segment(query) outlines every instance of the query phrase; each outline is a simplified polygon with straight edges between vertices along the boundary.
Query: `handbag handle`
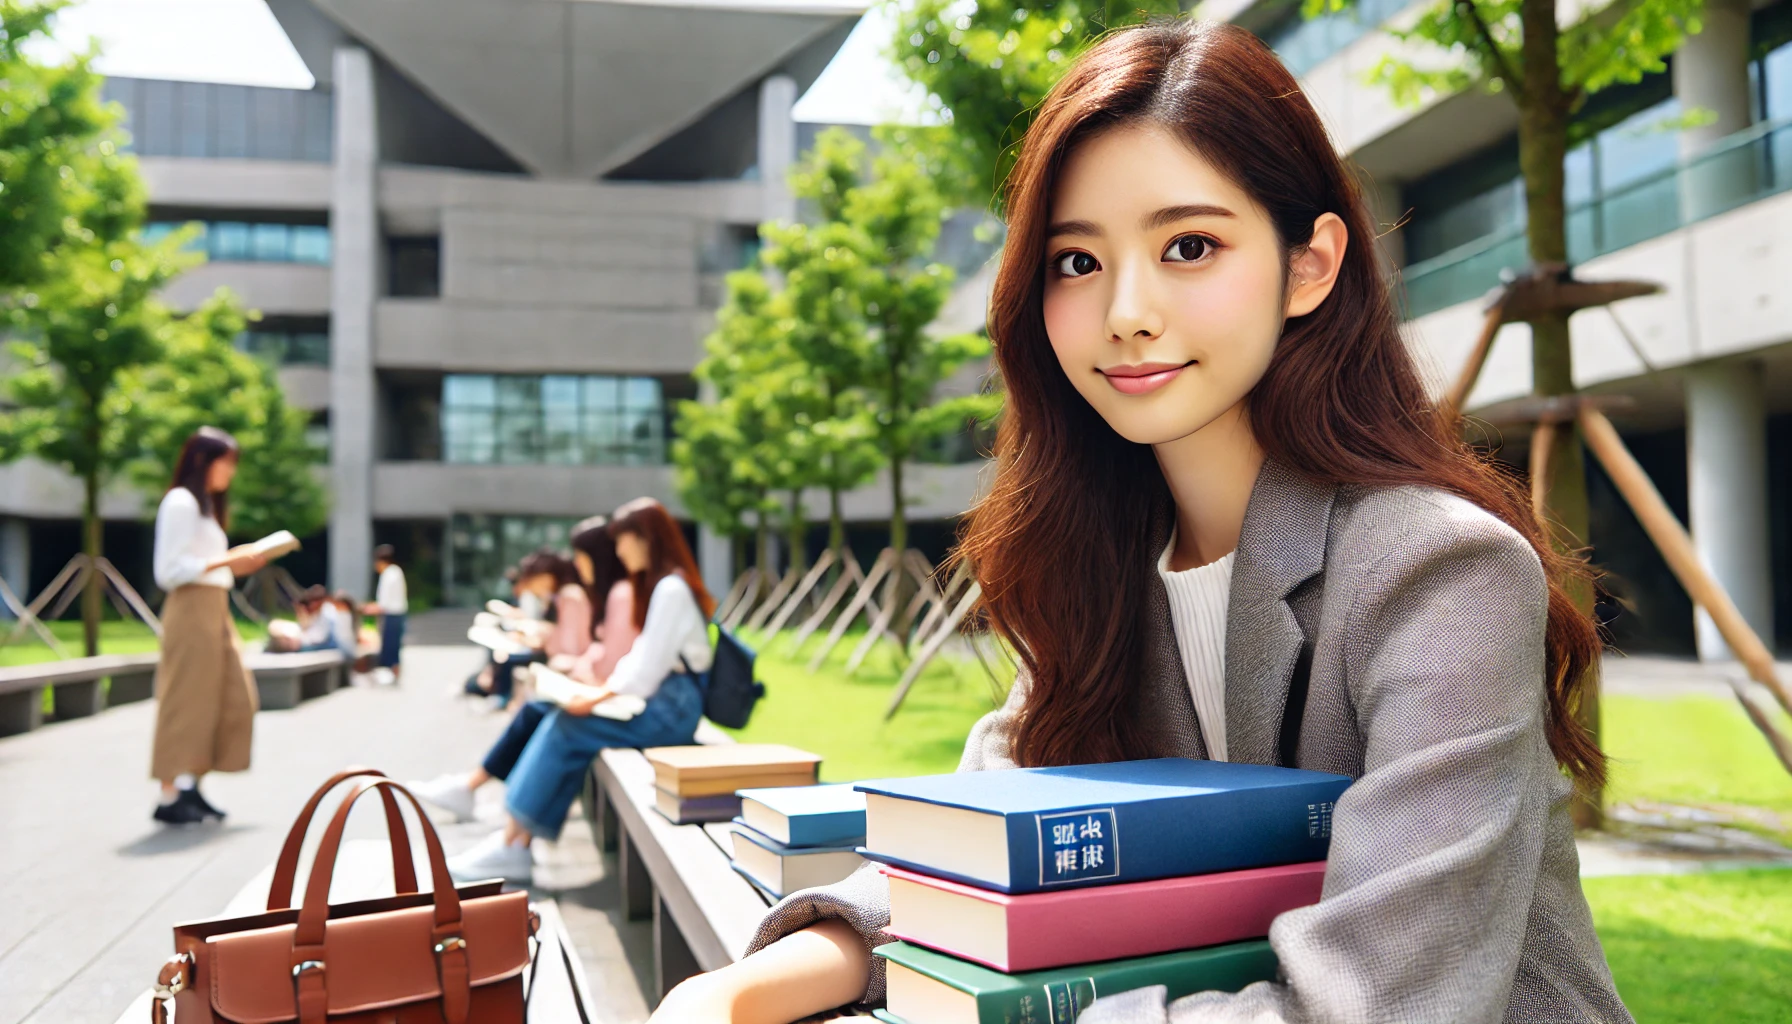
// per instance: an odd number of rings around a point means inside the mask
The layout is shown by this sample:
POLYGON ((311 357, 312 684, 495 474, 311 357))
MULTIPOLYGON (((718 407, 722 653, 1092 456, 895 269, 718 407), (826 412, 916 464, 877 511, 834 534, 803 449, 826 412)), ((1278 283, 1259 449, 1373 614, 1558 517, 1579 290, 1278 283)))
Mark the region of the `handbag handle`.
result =
MULTIPOLYGON (((352 778, 370 776, 384 778, 384 773, 372 768, 349 768, 338 772, 317 789, 304 806, 290 829, 277 861, 270 886, 267 911, 289 909, 302 845, 317 810, 325 796, 341 783, 352 778)), ((381 794, 390 839, 396 892, 401 895, 419 892, 411 846, 400 808, 391 791, 382 789, 381 794)))
POLYGON ((432 876, 435 915, 432 929, 445 1024, 467 1024, 470 1007, 470 970, 463 937, 461 907, 439 838, 423 807, 409 790, 391 779, 381 777, 359 783, 339 806, 322 837, 313 863, 294 935, 291 959, 299 1024, 324 1024, 327 1012, 325 945, 325 928, 329 911, 328 891, 347 822, 355 802, 372 790, 401 795, 413 806, 424 839, 432 876))

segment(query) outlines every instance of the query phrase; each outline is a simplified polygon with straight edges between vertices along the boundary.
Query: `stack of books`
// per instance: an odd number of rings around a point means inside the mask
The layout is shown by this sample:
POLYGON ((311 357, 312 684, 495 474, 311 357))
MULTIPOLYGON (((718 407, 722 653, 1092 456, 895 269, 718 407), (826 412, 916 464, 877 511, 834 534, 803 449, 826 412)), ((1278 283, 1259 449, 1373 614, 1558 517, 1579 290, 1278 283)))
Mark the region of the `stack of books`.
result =
POLYGON ((798 890, 831 884, 847 877, 864 862, 856 849, 865 842, 865 796, 848 784, 739 790, 741 808, 731 840, 733 868, 774 901, 798 890))
POLYGON ((728 821, 741 814, 741 800, 735 791, 748 788, 816 785, 820 756, 782 744, 718 744, 649 748, 642 752, 654 768, 657 810, 675 824, 728 821))
POLYGON ((993 771, 858 783, 867 796, 865 857, 882 862, 890 883, 891 933, 901 940, 873 950, 887 961, 887 1008, 878 1015, 896 1024, 1067 1024, 1099 996, 1162 983, 1171 999, 1203 990, 1233 991, 1276 975, 1277 960, 1265 937, 1278 914, 1319 901, 1334 804, 1351 781, 1344 776, 1295 769, 1171 758, 1073 767, 993 771))

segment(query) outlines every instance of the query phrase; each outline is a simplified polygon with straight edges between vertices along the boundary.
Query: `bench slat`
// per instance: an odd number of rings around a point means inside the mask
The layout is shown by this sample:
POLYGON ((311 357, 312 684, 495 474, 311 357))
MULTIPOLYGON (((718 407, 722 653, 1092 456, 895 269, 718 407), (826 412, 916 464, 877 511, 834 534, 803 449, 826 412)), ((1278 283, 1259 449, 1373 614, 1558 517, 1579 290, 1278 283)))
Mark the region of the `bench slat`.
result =
POLYGON ((654 886, 699 966, 707 972, 741 959, 765 911, 765 904, 750 884, 731 869, 728 857, 701 827, 674 825, 656 811, 652 768, 639 751, 626 749, 603 750, 599 760, 599 780, 608 790, 620 822, 653 880, 654 886))

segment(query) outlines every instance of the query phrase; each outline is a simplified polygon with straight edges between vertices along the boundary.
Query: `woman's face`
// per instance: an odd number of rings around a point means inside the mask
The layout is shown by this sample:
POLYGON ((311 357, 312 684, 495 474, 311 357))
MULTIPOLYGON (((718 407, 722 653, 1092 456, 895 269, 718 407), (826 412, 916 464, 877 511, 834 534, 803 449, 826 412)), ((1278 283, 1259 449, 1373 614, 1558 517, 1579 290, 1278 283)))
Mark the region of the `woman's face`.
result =
POLYGON ((234 454, 226 454, 213 461, 207 471, 206 482, 207 490, 212 493, 223 493, 228 489, 237 469, 238 457, 234 454))
POLYGON ((550 573, 539 573, 523 578, 520 582, 521 587, 524 592, 532 593, 545 600, 550 599, 555 592, 557 585, 556 577, 550 573))
POLYGON ((1284 285, 1284 249, 1265 211, 1178 136, 1155 124, 1112 128, 1081 143, 1067 155, 1053 192, 1047 237, 1043 313, 1048 336, 1061 367, 1078 391, 1118 434, 1135 443, 1160 445, 1195 433, 1241 403, 1265 373, 1286 316, 1309 312, 1319 301, 1284 285))
POLYGON ((633 532, 625 531, 616 535, 616 546, 618 557, 630 574, 645 572, 651 564, 649 547, 644 538, 633 532))
POLYGON ((595 582, 595 571, 594 564, 590 556, 585 551, 575 551, 573 555, 573 561, 581 581, 588 586, 595 582))

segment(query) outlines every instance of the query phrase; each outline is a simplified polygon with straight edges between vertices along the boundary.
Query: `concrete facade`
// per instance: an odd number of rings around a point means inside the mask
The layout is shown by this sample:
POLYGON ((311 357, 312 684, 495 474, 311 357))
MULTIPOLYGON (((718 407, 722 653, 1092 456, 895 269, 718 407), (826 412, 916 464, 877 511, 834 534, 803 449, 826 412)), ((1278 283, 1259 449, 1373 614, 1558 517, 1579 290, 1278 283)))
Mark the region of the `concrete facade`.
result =
MULTIPOLYGON (((444 450, 443 392, 451 377, 651 379, 662 383, 665 405, 696 393, 692 375, 729 271, 739 266, 760 222, 796 213, 784 179, 799 153, 792 108, 856 23, 862 0, 748 3, 696 0, 551 0, 498 10, 482 0, 270 0, 269 6, 319 83, 311 93, 127 80, 120 88, 155 220, 327 226, 326 259, 221 253, 172 284, 165 298, 184 309, 227 286, 265 316, 257 331, 327 336, 328 360, 282 364, 278 374, 291 406, 315 413, 318 437, 327 437, 332 512, 318 575, 361 596, 372 590, 368 554, 375 542, 425 539, 445 577, 468 522, 537 523, 578 519, 648 494, 681 514, 668 464, 460 457, 444 450), (249 142, 217 135, 247 109, 249 142), (305 137, 284 147, 267 132, 288 121, 305 137), (419 281, 403 261, 420 252, 431 267, 419 281), (144 96, 165 97, 154 110, 133 107, 144 96)), ((41 464, 0 465, 0 573, 23 588, 15 550, 37 521, 67 520, 79 506, 73 483, 41 464)), ((974 499, 977 466, 917 466, 911 519, 953 518, 974 499)), ((887 490, 877 481, 846 502, 855 521, 888 518, 887 490)), ((142 497, 123 486, 106 495, 106 516, 139 521, 149 512, 142 497)), ((700 543, 706 577, 730 579, 728 543, 700 543)), ((810 496, 811 509, 825 517, 826 496, 810 496)))

